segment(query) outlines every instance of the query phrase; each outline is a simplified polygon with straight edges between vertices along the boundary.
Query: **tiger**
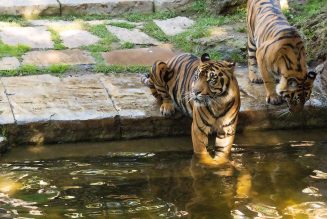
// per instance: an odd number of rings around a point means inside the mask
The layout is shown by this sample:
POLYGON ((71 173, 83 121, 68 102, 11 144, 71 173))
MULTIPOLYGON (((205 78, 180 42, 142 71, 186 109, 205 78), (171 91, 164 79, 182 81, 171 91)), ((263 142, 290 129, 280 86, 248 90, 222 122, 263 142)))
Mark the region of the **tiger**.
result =
POLYGON ((153 96, 161 103, 160 110, 162 115, 168 117, 173 115, 177 110, 193 119, 191 128, 193 148, 195 158, 202 164, 211 166, 214 165, 232 164, 229 158, 232 145, 234 140, 240 105, 240 94, 238 84, 234 74, 235 63, 224 61, 217 61, 211 60, 209 55, 206 53, 199 58, 191 54, 185 53, 173 57, 165 62, 163 61, 156 61, 153 65, 150 74, 143 76, 142 81, 145 85, 149 87, 153 96), (212 157, 207 149, 208 141, 208 136, 212 133, 216 133, 215 140, 214 154, 212 157))
POLYGON ((266 94, 266 103, 274 105, 279 105, 286 101, 290 112, 298 112, 302 111, 305 103, 310 98, 314 81, 316 77, 316 73, 312 71, 308 71, 306 63, 306 54, 303 42, 300 35, 295 27, 291 26, 282 12, 278 0, 248 0, 247 7, 248 55, 248 66, 249 70, 248 74, 249 78, 252 83, 264 83, 266 94), (276 87, 275 81, 279 82, 276 87))

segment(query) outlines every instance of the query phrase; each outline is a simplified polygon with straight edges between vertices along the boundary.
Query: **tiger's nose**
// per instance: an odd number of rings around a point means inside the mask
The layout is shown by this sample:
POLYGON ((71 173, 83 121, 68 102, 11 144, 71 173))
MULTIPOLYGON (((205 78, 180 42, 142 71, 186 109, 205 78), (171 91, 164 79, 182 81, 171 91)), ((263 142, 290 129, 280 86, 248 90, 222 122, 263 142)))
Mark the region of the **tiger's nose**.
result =
POLYGON ((201 91, 197 90, 195 90, 193 91, 196 96, 200 95, 201 93, 201 91))

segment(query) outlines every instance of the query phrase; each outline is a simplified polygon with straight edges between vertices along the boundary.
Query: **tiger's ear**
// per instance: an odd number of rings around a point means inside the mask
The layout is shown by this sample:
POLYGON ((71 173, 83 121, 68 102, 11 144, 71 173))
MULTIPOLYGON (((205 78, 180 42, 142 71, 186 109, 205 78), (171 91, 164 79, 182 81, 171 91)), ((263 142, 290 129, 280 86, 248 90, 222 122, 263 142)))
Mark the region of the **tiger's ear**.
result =
POLYGON ((201 56, 201 61, 203 62, 210 61, 210 57, 209 54, 205 53, 201 56))
POLYGON ((313 71, 309 71, 311 72, 308 72, 307 77, 308 78, 312 80, 314 80, 316 77, 317 73, 313 71))
POLYGON ((227 64, 228 62, 227 66, 230 68, 234 68, 233 69, 235 68, 235 64, 237 63, 233 62, 229 62, 228 60, 227 64))

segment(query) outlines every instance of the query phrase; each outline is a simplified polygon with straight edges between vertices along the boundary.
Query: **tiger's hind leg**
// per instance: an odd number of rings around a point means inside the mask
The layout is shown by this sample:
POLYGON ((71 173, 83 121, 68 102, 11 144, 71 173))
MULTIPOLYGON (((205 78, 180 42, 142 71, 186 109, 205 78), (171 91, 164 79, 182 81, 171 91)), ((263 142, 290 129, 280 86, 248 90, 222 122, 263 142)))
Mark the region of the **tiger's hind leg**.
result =
POLYGON ((263 83, 263 80, 260 74, 259 72, 258 74, 258 68, 256 56, 256 47, 254 43, 249 39, 248 40, 248 65, 249 71, 248 75, 251 82, 254 83, 260 84, 263 83))
POLYGON ((151 90, 153 95, 158 99, 162 101, 162 103, 160 107, 160 110, 161 114, 168 117, 173 115, 175 112, 175 108, 171 99, 168 88, 167 83, 170 80, 172 72, 168 71, 167 66, 167 64, 161 61, 158 61, 153 64, 151 72, 149 81, 151 90))

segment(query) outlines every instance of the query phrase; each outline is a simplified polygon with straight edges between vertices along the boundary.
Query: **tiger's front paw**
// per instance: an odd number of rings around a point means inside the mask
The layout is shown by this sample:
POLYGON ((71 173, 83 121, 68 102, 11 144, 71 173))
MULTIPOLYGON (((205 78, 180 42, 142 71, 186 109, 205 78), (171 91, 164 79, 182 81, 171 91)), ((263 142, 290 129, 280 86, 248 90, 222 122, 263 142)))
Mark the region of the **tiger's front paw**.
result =
POLYGON ((262 84, 263 82, 263 81, 262 77, 257 74, 257 73, 250 71, 249 74, 249 78, 251 82, 251 83, 262 84))
POLYGON ((279 105, 283 103, 282 97, 276 94, 269 94, 271 95, 267 95, 266 98, 266 102, 273 105, 279 105))
POLYGON ((175 112, 175 109, 173 104, 168 102, 169 103, 165 102, 167 103, 162 103, 161 108, 160 106, 160 110, 161 114, 167 117, 168 117, 172 116, 175 112))

